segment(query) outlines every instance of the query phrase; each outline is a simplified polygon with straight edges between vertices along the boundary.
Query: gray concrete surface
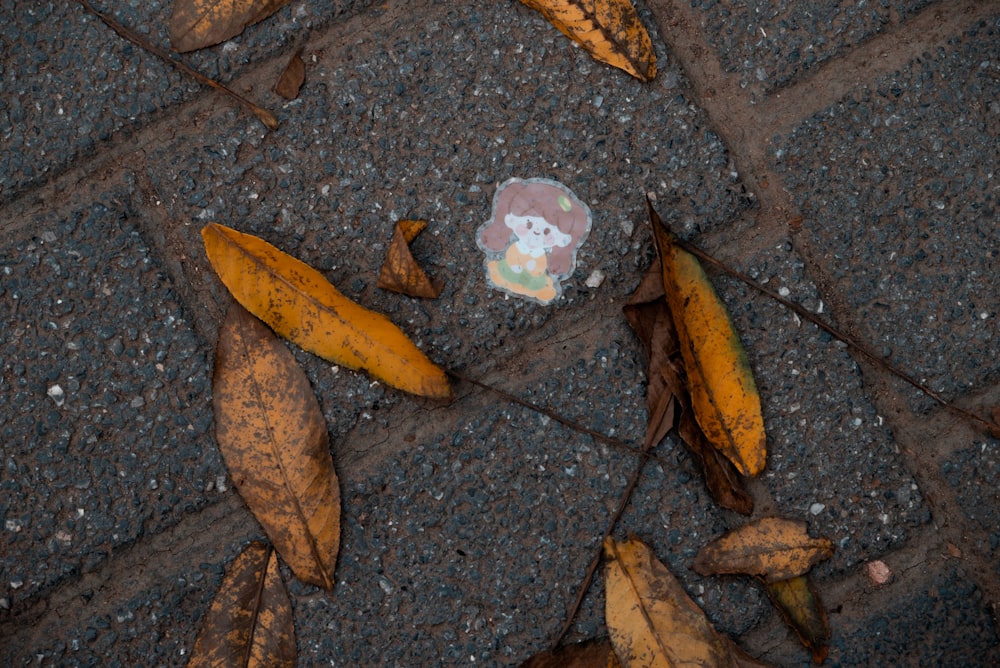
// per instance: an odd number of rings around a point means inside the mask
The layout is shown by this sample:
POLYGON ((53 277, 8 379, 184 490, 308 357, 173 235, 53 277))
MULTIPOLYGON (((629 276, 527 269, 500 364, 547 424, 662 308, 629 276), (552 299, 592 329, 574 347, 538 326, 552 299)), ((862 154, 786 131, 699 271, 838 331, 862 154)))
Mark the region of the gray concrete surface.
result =
MULTIPOLYGON (((985 3, 961 2, 932 37, 922 28, 945 11, 945 3, 911 2, 837 7, 665 1, 638 4, 659 59, 659 76, 649 85, 597 63, 521 3, 292 3, 231 42, 185 58, 277 114, 282 127, 271 133, 241 109, 130 45, 75 5, 4 6, 0 63, 0 472, 0 662, 4 665, 184 665, 226 565, 261 531, 232 488, 211 429, 211 369, 218 324, 230 300, 203 257, 199 228, 213 220, 262 237, 319 269, 349 296, 390 316, 436 361, 626 443, 640 443, 645 426, 644 359, 620 309, 653 258, 643 201, 647 193, 681 234, 847 330, 960 405, 983 413, 1000 404, 997 359, 997 138, 1000 127, 1000 13, 985 3), (505 296, 487 286, 475 238, 497 184, 512 176, 557 178, 591 206, 595 223, 560 302, 548 308, 505 296), (446 289, 437 301, 412 300, 374 287, 395 219, 428 219, 413 252, 446 289), (286 102, 268 90, 292 51, 302 45, 308 73, 299 98, 286 102)), ((636 461, 632 455, 469 384, 457 384, 458 399, 448 407, 426 405, 293 348, 327 417, 343 498, 343 540, 333 593, 302 585, 282 570, 292 595, 300 665, 516 665, 547 646, 558 631, 636 461)), ((801 518, 838 548, 812 575, 831 615, 831 665, 994 665, 1000 660, 998 442, 852 354, 846 346, 736 281, 712 274, 746 345, 761 390, 769 445, 768 467, 750 486, 757 514, 801 518), (892 582, 876 588, 863 567, 877 558, 893 568, 892 582)), ((779 666, 810 662, 754 581, 700 577, 688 567, 702 544, 745 520, 714 506, 690 457, 672 436, 657 447, 614 534, 635 533, 651 544, 717 626, 755 656, 779 666)), ((169 3, 100 7, 162 46, 169 3)), ((604 636, 602 585, 591 585, 569 639, 604 636)))

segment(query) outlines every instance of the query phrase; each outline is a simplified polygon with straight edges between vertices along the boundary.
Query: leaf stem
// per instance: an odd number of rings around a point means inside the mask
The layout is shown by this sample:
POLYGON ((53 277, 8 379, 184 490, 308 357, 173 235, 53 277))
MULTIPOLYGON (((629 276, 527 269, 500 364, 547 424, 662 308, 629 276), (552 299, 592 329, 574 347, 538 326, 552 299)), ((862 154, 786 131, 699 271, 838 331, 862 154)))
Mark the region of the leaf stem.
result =
POLYGON ((634 471, 628 485, 621 496, 617 507, 606 527, 604 532, 598 544, 597 550, 592 558, 573 604, 567 614, 567 618, 551 645, 551 649, 555 650, 572 626, 580 607, 591 584, 602 557, 604 541, 609 537, 625 509, 633 493, 646 462, 651 458, 649 451, 652 445, 646 442, 641 453, 641 461, 634 471))
POLYGON ((448 375, 459 381, 471 384, 497 395, 507 401, 544 415, 568 428, 573 431, 589 436, 595 440, 644 459, 653 459, 666 466, 672 466, 658 456, 646 453, 641 449, 624 442, 591 429, 564 417, 549 409, 518 397, 506 391, 474 379, 454 370, 447 370, 448 375))
POLYGON ((278 120, 269 112, 250 101, 226 86, 206 76, 185 63, 171 56, 169 52, 153 44, 135 33, 118 22, 114 18, 99 11, 87 0, 78 0, 85 10, 94 15, 122 37, 169 63, 181 71, 191 76, 200 82, 224 93, 246 107, 270 130, 276 130, 279 125, 278 120))

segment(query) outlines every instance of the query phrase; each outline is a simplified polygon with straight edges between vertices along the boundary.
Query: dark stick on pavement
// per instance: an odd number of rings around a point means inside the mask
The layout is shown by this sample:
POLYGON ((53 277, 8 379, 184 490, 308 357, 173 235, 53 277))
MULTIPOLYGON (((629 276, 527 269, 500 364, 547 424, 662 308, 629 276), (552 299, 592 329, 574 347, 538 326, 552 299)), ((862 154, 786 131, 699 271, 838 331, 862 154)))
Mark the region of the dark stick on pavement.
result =
POLYGON ((202 74, 185 63, 172 57, 168 52, 144 39, 121 24, 111 17, 99 11, 87 0, 77 0, 86 10, 98 18, 122 37, 164 60, 183 72, 193 77, 200 82, 228 95, 246 107, 270 130, 276 130, 279 125, 278 121, 271 113, 255 104, 224 85, 202 74))

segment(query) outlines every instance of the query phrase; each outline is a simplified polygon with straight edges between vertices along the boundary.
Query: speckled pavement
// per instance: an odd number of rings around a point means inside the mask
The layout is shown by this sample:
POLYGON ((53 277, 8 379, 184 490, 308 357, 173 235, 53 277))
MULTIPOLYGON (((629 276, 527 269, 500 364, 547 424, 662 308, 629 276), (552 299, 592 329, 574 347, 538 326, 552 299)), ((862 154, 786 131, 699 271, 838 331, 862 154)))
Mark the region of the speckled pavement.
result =
MULTIPOLYGON (((659 75, 647 85, 595 61, 521 3, 344 2, 297 0, 229 42, 183 58, 274 112, 282 125, 270 132, 241 108, 121 38, 77 4, 0 2, 0 556, 0 666, 183 666, 227 564, 262 531, 235 492, 213 437, 211 383, 216 334, 230 299, 204 258, 199 229, 212 220, 258 235, 318 269, 352 299, 389 315, 435 362, 625 443, 640 444, 645 426, 645 361, 620 309, 653 259, 644 197, 687 239, 841 328, 954 404, 986 416, 1000 401, 998 166, 1000 162, 1000 7, 988 2, 883 1, 878 3, 656 1, 636 3, 658 57, 659 75), (558 302, 545 306, 505 295, 487 285, 475 232, 488 219, 496 186, 512 177, 544 177, 564 183, 593 210, 593 226, 558 302), (427 219, 413 254, 446 288, 437 300, 415 300, 375 288, 395 220, 427 219), (298 99, 286 101, 269 90, 288 58, 302 46, 307 78, 298 99)), ((297 583, 286 568, 301 666, 516 665, 547 647, 559 631, 619 497, 638 463, 635 456, 472 384, 459 382, 451 406, 430 406, 290 346, 309 377, 327 420, 343 498, 343 539, 333 592, 297 583)), ((828 665, 997 665, 1000 661, 1000 443, 814 326, 735 280, 710 272, 738 327, 761 391, 769 448, 767 470, 750 485, 756 514, 800 518, 837 545, 835 556, 812 572, 833 629, 828 665), (865 573, 876 559, 887 563, 893 578, 878 586, 865 573)), ((700 546, 746 519, 714 506, 688 453, 672 435, 657 447, 614 534, 634 533, 652 545, 715 624, 755 657, 781 667, 811 662, 753 580, 698 576, 689 567, 700 546)), ((166 46, 170 3, 102 3, 97 6, 157 45, 166 46)), ((588 592, 567 640, 605 636, 600 580, 588 592)))

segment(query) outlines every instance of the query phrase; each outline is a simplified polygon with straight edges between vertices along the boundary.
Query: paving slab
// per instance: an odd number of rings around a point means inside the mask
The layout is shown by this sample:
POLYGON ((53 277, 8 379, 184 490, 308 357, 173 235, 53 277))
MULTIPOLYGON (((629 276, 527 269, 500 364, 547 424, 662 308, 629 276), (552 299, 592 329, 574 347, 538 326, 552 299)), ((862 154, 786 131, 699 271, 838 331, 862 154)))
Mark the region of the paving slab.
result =
POLYGON ((4 549, 0 555, 4 608, 16 612, 61 582, 96 568, 110 553, 148 533, 157 533, 217 499, 226 475, 217 448, 206 446, 212 422, 208 368, 209 347, 193 332, 179 301, 129 216, 129 192, 123 188, 67 214, 38 217, 23 238, 13 239, 0 252, 0 318, 6 323, 0 357, 0 436, 3 440, 2 516, 4 549))
MULTIPOLYGON (((1000 305, 995 283, 1000 253, 996 184, 1000 150, 996 139, 1000 125, 1000 47, 1000 17, 977 25, 948 45, 858 90, 773 143, 773 155, 777 169, 804 215, 803 233, 831 281, 836 283, 860 338, 947 399, 998 380, 995 361, 1000 353, 997 321, 1000 305)), ((905 390, 914 408, 930 407, 929 400, 914 390, 905 390)))
POLYGON ((751 89, 753 99, 765 96, 808 74, 825 61, 873 36, 892 24, 905 20, 930 4, 932 0, 883 0, 878 2, 838 3, 815 1, 804 2, 751 0, 747 2, 731 2, 712 0, 691 0, 691 6, 699 12, 707 40, 716 51, 724 70, 737 76, 741 87, 751 89))

